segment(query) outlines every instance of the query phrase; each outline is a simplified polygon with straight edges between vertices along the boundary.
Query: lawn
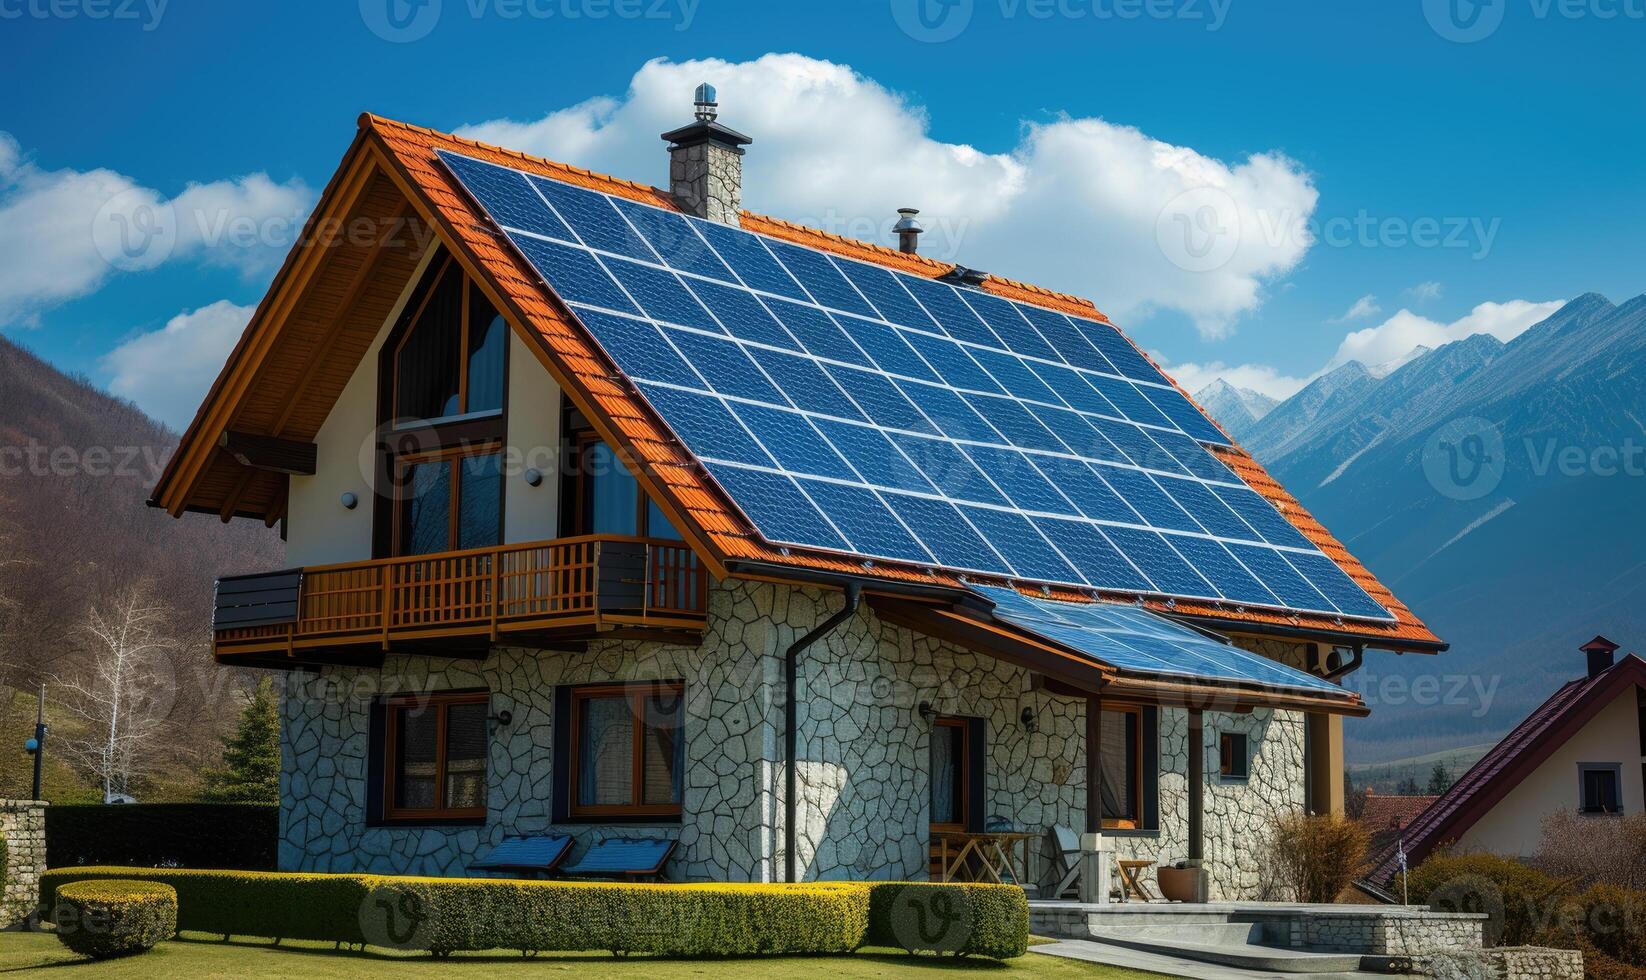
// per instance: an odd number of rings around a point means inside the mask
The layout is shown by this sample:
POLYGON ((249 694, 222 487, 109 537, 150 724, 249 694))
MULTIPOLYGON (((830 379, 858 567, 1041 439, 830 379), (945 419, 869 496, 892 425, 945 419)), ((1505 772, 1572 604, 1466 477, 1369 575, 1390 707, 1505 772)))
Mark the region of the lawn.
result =
POLYGON ((278 977, 282 980, 443 977, 453 973, 511 978, 592 975, 670 980, 707 976, 720 980, 813 977, 825 969, 831 979, 936 976, 953 973, 1077 980, 1159 980, 1152 975, 1105 968, 1033 953, 1005 964, 986 960, 942 960, 883 950, 830 958, 804 957, 725 960, 661 960, 638 956, 621 959, 601 954, 545 954, 529 959, 516 954, 458 954, 446 959, 372 952, 336 952, 329 944, 291 943, 278 946, 191 936, 162 944, 144 955, 96 964, 68 952, 50 933, 0 933, 0 975, 50 968, 59 969, 64 979, 80 976, 113 979, 278 977))

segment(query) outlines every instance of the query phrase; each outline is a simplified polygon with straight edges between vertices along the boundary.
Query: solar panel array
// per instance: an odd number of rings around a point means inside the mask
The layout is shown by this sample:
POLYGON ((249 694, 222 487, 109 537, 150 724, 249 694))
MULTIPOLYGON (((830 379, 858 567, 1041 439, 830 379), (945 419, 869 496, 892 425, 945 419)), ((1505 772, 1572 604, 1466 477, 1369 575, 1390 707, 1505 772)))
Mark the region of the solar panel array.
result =
POLYGON ((1326 680, 1228 644, 1217 642, 1184 626, 1137 607, 1106 603, 1082 604, 1024 596, 1017 590, 973 585, 971 589, 996 603, 993 616, 1082 652, 1099 661, 1124 671, 1233 681, 1343 695, 1343 688, 1326 680))
POLYGON ((1392 618, 1325 554, 1200 444, 1228 441, 1214 425, 1110 324, 892 270, 442 151, 446 165, 595 338, 765 538, 778 544, 1034 581, 1368 619, 1392 618))

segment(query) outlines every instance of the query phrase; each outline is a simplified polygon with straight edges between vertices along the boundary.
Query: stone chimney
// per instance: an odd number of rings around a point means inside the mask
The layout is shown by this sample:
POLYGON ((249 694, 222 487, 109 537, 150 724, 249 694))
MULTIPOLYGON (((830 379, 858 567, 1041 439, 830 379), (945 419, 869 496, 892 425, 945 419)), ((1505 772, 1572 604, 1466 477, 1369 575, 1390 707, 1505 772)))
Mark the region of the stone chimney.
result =
POLYGON ((669 143, 670 165, 670 193, 683 210, 706 219, 737 227, 741 208, 741 164, 745 146, 753 139, 716 122, 718 106, 714 87, 704 82, 695 91, 695 122, 661 135, 669 143))
POLYGON ((1612 667, 1614 663, 1614 654, 1620 647, 1603 636, 1598 635, 1579 649, 1587 655, 1587 676, 1592 679, 1612 667))

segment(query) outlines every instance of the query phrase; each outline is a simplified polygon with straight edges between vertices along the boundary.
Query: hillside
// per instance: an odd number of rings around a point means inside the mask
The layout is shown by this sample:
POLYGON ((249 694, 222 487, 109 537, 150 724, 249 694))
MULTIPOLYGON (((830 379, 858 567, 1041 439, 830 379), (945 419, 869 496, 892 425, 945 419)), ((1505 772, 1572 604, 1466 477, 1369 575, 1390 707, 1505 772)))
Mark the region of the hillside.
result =
POLYGON ((1351 758, 1410 756, 1495 739, 1583 667, 1576 647, 1599 631, 1633 650, 1646 634, 1646 562, 1640 552, 1646 517, 1640 506, 1646 478, 1646 296, 1619 306, 1590 293, 1505 344, 1482 334, 1423 353, 1382 378, 1352 362, 1319 379, 1261 419, 1242 442, 1362 560, 1453 647, 1438 658, 1373 654, 1356 678, 1374 713, 1351 726, 1351 758))
MULTIPOLYGON (((276 532, 241 520, 227 526, 208 515, 176 520, 145 505, 147 495, 177 437, 131 405, 110 396, 83 380, 66 376, 20 347, 0 337, 0 581, 0 686, 28 692, 24 698, 0 697, 0 730, 9 733, 32 722, 36 684, 73 673, 89 649, 83 626, 88 609, 131 585, 146 582, 169 609, 163 629, 180 647, 171 658, 176 692, 169 712, 168 767, 185 780, 202 752, 215 761, 216 734, 237 709, 230 677, 211 665, 207 648, 213 582, 216 575, 279 567, 284 553, 276 532)), ((0 752, 0 797, 21 795, 21 753, 0 752)))

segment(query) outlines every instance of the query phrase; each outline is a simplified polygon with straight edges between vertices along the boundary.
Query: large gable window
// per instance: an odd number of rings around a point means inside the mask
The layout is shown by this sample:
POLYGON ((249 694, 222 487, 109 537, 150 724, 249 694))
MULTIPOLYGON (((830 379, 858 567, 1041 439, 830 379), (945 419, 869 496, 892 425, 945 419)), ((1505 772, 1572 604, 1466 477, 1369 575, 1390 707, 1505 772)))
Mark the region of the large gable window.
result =
POLYGON ((505 408, 508 324, 450 255, 441 250, 430 263, 385 346, 382 362, 382 421, 387 422, 381 476, 392 489, 381 513, 379 554, 413 556, 494 546, 501 543, 504 483, 502 461, 506 425, 505 408))

